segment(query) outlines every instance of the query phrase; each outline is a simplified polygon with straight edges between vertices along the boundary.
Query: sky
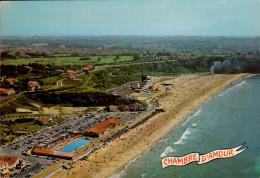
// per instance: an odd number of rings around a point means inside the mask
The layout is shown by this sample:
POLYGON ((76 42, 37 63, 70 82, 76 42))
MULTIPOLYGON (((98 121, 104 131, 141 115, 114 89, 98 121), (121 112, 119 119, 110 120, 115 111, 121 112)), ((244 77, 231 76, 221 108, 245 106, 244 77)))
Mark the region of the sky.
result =
POLYGON ((201 36, 260 36, 260 0, 102 0, 94 0, 92 1, 2 1, 0 5, 0 13, 1 17, 0 26, 0 36, 7 36, 93 36, 116 35, 153 36, 171 36, 178 35, 201 36))

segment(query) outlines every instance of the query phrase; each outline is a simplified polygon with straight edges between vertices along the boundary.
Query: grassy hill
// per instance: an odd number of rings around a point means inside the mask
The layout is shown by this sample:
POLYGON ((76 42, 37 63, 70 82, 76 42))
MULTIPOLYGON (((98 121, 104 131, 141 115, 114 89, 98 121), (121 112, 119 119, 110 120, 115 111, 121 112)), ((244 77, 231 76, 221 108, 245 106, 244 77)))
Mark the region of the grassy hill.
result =
MULTIPOLYGON (((123 99, 118 96, 114 96, 105 90, 133 81, 141 80, 141 74, 157 76, 162 76, 179 75, 183 73, 197 73, 208 72, 210 67, 206 64, 195 64, 194 61, 183 63, 182 64, 175 61, 168 61, 160 63, 149 63, 105 68, 101 70, 95 71, 88 74, 84 74, 77 76, 77 80, 64 80, 62 87, 54 90, 46 91, 41 91, 33 93, 27 93, 10 101, 0 105, 1 115, 15 113, 17 107, 26 108, 33 110, 38 110, 38 108, 31 104, 35 102, 44 105, 53 106, 57 105, 78 107, 81 106, 85 107, 94 106, 106 106, 112 104, 120 104, 130 102, 123 99)), ((60 79, 55 77, 51 77, 43 80, 43 82, 53 84, 54 80, 60 79)))

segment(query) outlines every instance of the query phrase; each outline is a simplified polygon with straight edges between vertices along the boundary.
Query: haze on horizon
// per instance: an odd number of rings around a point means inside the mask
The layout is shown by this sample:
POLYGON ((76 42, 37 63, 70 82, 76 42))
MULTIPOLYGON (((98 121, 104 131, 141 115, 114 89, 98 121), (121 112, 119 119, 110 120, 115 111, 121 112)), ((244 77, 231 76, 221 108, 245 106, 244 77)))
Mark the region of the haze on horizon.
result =
POLYGON ((194 36, 260 36, 260 0, 220 0, 216 1, 210 0, 161 0, 163 1, 147 0, 134 1, 126 0, 105 0, 101 1, 92 1, 7 1, 1 2, 1 21, 0 32, 1 36, 115 36, 119 35, 138 36, 173 36, 177 35, 194 36))

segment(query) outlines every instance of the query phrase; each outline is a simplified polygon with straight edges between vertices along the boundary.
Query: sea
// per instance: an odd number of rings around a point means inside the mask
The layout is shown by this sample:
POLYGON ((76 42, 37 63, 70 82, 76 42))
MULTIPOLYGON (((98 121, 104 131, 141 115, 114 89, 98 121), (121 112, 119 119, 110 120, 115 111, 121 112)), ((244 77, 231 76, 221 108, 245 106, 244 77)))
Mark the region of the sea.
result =
POLYGON ((195 110, 181 123, 177 126, 166 136, 156 144, 138 157, 122 167, 110 177, 134 178, 155 177, 163 178, 172 177, 191 177, 220 178, 233 177, 260 178, 260 75, 250 75, 234 82, 223 89, 210 98, 195 110), (174 156, 179 157, 190 153, 197 152, 201 154, 205 154, 218 149, 227 149, 236 147, 243 144, 245 145, 240 149, 247 148, 244 152, 234 157, 214 160, 208 163, 199 165, 194 162, 185 166, 170 166, 162 169, 162 158, 174 156))

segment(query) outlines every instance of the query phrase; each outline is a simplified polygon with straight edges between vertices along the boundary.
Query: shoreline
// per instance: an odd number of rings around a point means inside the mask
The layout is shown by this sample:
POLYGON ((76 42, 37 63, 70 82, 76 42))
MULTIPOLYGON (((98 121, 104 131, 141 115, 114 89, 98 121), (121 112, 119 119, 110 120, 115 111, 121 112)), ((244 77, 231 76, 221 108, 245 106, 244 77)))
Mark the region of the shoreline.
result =
POLYGON ((174 132, 174 129, 180 125, 184 123, 197 112, 198 112, 201 106, 202 105, 207 102, 207 101, 211 99, 216 95, 224 90, 234 83, 240 81, 245 80, 247 78, 254 76, 256 76, 256 74, 248 74, 230 83, 223 88, 219 90, 214 94, 207 99, 201 104, 196 108, 182 120, 171 129, 173 130, 170 131, 159 140, 155 143, 142 152, 142 153, 138 155, 133 159, 121 166, 114 172, 107 177, 113 178, 117 178, 121 176, 119 175, 123 175, 122 174, 127 168, 130 165, 138 159, 144 154, 151 149, 162 140, 166 137, 172 132, 174 132))
MULTIPOLYGON (((120 173, 135 160, 169 134, 175 127, 184 122, 198 110, 200 105, 204 103, 221 90, 228 86, 232 83, 248 75, 249 74, 230 74, 228 75, 222 74, 206 76, 195 75, 189 76, 181 76, 171 80, 175 83, 177 83, 177 87, 172 90, 170 96, 161 98, 157 98, 160 104, 160 108, 166 109, 166 112, 158 114, 136 128, 133 129, 124 135, 112 141, 105 146, 93 153, 87 161, 82 162, 87 164, 81 165, 81 161, 74 164, 75 168, 70 171, 68 177, 90 177, 94 175, 100 177, 107 177, 112 176, 116 173, 120 173), (124 148, 117 149, 113 155, 111 152, 115 147, 120 145, 124 148), (100 158, 109 153, 107 160, 105 156, 101 161, 100 158)), ((53 176, 56 177, 62 177, 66 175, 66 171, 62 171, 53 176)))

